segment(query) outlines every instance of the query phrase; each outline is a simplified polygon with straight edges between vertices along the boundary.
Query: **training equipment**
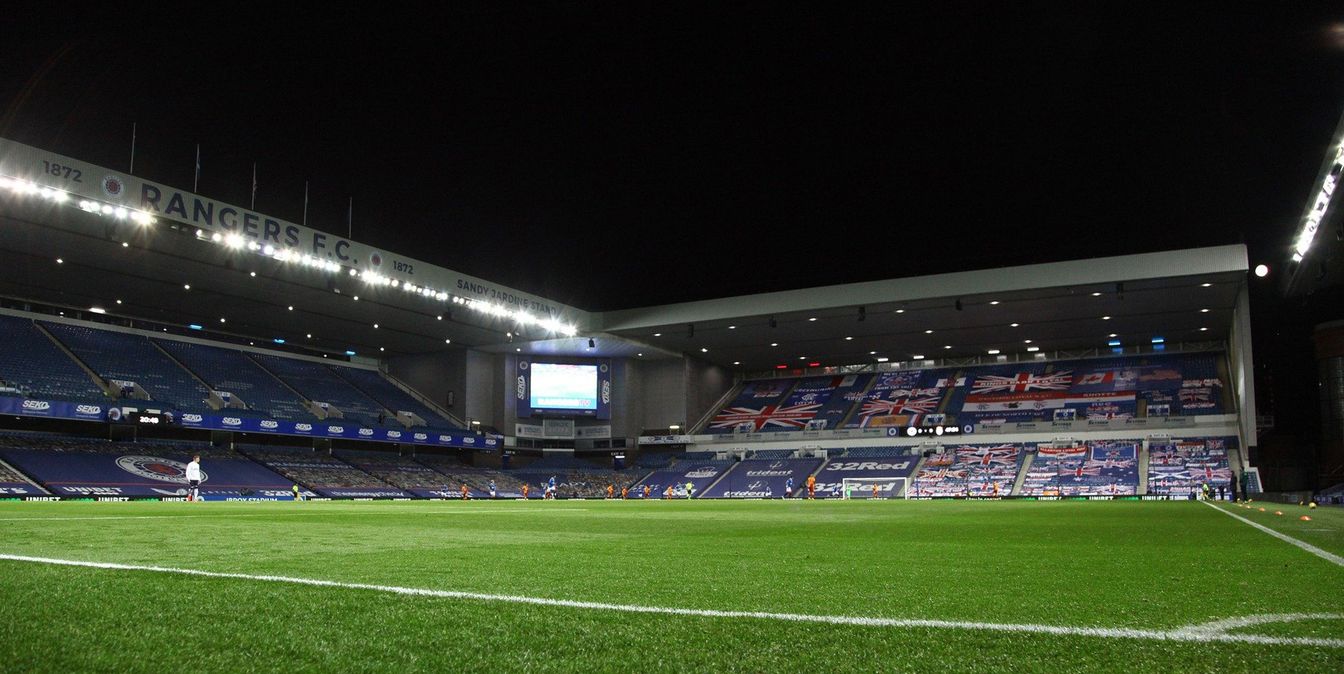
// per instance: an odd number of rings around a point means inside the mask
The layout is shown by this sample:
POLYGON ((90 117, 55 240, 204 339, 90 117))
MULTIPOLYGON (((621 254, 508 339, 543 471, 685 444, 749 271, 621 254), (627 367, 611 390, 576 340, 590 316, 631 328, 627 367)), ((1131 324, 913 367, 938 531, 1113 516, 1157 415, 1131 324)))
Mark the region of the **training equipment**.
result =
POLYGON ((873 487, 877 487, 878 499, 909 498, 908 490, 909 478, 897 476, 878 477, 850 478, 842 478, 841 494, 843 499, 872 499, 873 487))

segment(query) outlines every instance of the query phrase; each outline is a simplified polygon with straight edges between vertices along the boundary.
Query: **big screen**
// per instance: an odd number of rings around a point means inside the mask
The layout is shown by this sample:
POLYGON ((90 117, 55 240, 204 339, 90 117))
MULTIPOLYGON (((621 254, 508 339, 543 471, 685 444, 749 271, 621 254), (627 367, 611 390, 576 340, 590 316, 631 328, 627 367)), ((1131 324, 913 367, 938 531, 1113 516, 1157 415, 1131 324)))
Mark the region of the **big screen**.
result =
POLYGON ((598 370, 597 365, 584 365, 545 363, 533 363, 531 372, 530 405, 535 409, 574 410, 597 410, 598 370))

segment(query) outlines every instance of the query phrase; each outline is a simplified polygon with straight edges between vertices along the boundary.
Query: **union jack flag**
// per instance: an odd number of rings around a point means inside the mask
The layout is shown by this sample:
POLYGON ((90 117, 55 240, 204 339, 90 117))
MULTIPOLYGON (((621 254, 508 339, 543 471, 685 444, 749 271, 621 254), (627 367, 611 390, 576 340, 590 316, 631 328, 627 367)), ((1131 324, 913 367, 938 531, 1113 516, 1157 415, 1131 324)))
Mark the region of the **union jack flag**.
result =
POLYGON ((1011 376, 986 375, 976 379, 973 385, 972 394, 979 394, 1001 392, 1017 393, 1046 390, 1064 390, 1068 389, 1072 381, 1071 371, 1061 371, 1052 374, 1038 375, 1027 373, 1021 373, 1011 376))
POLYGON ((1100 476, 1101 467, 1094 465, 1080 465, 1074 468, 1061 470, 1060 475, 1072 477, 1076 480, 1080 480, 1085 477, 1092 476, 1100 476))
POLYGON ((999 465, 1016 465, 1019 449, 1011 444, 997 447, 963 447, 956 450, 958 463, 967 464, 978 464, 982 466, 999 465))
POLYGON ((1150 452, 1150 462, 1162 465, 1167 465, 1177 463, 1183 461, 1183 457, 1173 445, 1153 447, 1150 452))
POLYGON ((911 414, 927 414, 935 411, 940 401, 938 398, 914 398, 900 397, 890 400, 879 399, 866 401, 860 411, 860 416, 911 414))
POLYGON ((769 405, 760 408, 740 407, 728 407, 721 411, 711 422, 710 427, 716 429, 733 429, 750 422, 758 431, 765 427, 775 427, 787 429, 803 429, 816 414, 821 406, 820 402, 787 406, 769 405))
POLYGON ((1230 468, 1211 463, 1210 464, 1194 465, 1188 465, 1187 467, 1193 479, 1212 481, 1224 481, 1231 480, 1232 472, 1230 468))

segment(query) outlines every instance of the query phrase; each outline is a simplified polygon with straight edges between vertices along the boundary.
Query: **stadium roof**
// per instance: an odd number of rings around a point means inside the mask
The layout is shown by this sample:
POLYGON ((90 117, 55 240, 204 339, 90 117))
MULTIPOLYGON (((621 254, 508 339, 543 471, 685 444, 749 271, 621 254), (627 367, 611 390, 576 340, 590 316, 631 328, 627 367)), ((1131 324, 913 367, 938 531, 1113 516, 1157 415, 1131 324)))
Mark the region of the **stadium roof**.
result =
POLYGON ((300 267, 204 241, 193 227, 163 219, 145 228, 41 201, 9 197, 0 201, 0 246, 7 263, 0 268, 0 295, 86 314, 95 307, 116 319, 161 323, 180 333, 200 325, 201 332, 261 343, 278 339, 295 348, 383 357, 467 347, 499 352, 656 359, 683 354, 739 370, 871 362, 987 355, 991 348, 1007 353, 1103 348, 1114 338, 1125 344, 1225 340, 1238 294, 1247 281, 1247 249, 1239 245, 973 271, 821 287, 601 313, 569 310, 581 330, 576 337, 560 337, 450 303, 427 301, 385 288, 369 288, 355 277, 300 267))
POLYGON ((1063 350, 1108 349, 1112 340, 1126 346, 1225 340, 1231 325, 1233 311, 1248 278, 1245 246, 1226 246, 964 272, 833 286, 603 313, 601 325, 615 335, 745 370, 870 363, 881 357, 892 362, 931 359, 1027 353, 1033 347, 1044 353, 1063 350))

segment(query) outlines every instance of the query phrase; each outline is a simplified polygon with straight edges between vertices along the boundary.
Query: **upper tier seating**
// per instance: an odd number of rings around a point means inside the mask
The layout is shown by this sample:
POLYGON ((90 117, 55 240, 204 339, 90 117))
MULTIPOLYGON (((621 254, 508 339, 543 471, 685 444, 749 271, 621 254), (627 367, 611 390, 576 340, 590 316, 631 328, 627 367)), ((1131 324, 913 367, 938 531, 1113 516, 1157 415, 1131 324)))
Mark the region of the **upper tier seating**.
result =
POLYGON ((94 329, 82 326, 43 322, 43 327, 60 340, 91 369, 106 381, 118 380, 133 382, 148 392, 151 401, 171 405, 182 411, 195 412, 208 410, 209 391, 179 365, 159 350, 144 336, 112 331, 94 329))
POLYGON ((276 419, 293 420, 311 420, 317 418, 307 410, 302 399, 273 376, 239 351, 231 349, 174 340, 155 340, 156 343, 216 390, 235 394, 252 410, 262 412, 276 419))
POLYGON ((855 428, 920 425, 928 415, 941 414, 944 423, 980 423, 1198 415, 1223 413, 1224 383, 1218 376, 1219 353, 1177 353, 1063 361, 1038 361, 967 367, 913 370, 851 376, 748 381, 736 397, 719 410, 704 429, 704 433, 762 432, 833 428, 855 428))
POLYGON ((254 354, 249 356, 309 400, 327 403, 341 411, 345 420, 370 426, 399 425, 394 414, 386 410, 373 400, 320 363, 268 355, 254 354))
POLYGON ((0 377, 7 385, 18 389, 28 396, 78 401, 106 400, 106 395, 85 371, 35 326, 31 320, 0 315, 0 377))
POLYGON ((393 412, 407 411, 419 415, 430 429, 452 429, 461 430, 450 420, 421 402, 376 372, 357 368, 329 365, 329 369, 385 408, 393 412))

